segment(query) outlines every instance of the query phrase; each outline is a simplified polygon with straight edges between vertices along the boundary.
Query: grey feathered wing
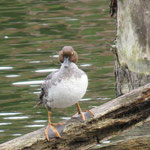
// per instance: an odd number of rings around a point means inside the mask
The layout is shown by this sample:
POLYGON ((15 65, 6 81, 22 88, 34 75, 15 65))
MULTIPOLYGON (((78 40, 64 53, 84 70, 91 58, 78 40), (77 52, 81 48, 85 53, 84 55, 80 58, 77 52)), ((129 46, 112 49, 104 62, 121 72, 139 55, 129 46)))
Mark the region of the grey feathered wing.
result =
POLYGON ((54 74, 55 74, 60 70, 58 70, 53 72, 47 76, 44 82, 41 86, 41 92, 39 96, 39 102, 36 104, 38 105, 46 103, 44 101, 45 99, 44 98, 48 96, 48 89, 52 86, 53 82, 52 77, 53 79, 54 74))

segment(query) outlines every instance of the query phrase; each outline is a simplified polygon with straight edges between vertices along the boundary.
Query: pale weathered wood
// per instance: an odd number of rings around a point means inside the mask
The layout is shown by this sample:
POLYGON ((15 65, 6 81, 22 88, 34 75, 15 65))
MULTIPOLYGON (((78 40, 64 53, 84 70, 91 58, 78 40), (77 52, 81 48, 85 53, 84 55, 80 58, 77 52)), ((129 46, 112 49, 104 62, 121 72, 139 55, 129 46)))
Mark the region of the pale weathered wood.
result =
POLYGON ((145 85, 150 82, 150 8, 150 0, 117 0, 118 5, 116 6, 118 7, 117 14, 117 29, 116 48, 115 52, 117 59, 115 66, 116 87, 117 95, 118 96, 126 93, 141 86, 145 85))
POLYGON ((95 150, 150 150, 150 135, 146 135, 146 136, 137 137, 130 139, 122 141, 117 142, 109 145, 107 146, 105 146, 101 148, 95 148, 95 150))
POLYGON ((146 120, 139 123, 130 129, 126 132, 121 133, 121 134, 116 136, 113 138, 109 139, 110 142, 108 143, 102 143, 95 146, 90 149, 93 150, 149 150, 150 148, 150 118, 149 116, 146 120))
POLYGON ((127 94, 117 98, 113 100, 98 107, 92 109, 91 111, 95 114, 94 118, 84 122, 81 122, 77 119, 72 119, 68 121, 67 125, 64 130, 61 139, 52 138, 49 142, 45 140, 44 133, 44 128, 25 135, 0 145, 0 150, 19 150, 17 149, 26 150, 34 150, 63 149, 74 149, 79 150, 84 149, 84 150, 94 145, 101 140, 119 134, 123 131, 127 130, 132 126, 146 119, 150 114, 150 84, 139 88, 127 94))

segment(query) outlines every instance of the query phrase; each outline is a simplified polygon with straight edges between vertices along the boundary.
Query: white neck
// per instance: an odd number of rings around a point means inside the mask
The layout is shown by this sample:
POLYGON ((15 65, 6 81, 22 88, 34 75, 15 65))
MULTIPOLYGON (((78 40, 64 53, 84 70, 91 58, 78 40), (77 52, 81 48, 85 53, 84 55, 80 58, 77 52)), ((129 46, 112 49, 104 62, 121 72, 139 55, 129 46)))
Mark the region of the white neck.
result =
MULTIPOLYGON (((78 69, 78 67, 75 63, 71 62, 68 67, 67 69, 78 69)), ((61 66, 60 70, 61 69, 65 68, 63 63, 62 62, 61 66)))

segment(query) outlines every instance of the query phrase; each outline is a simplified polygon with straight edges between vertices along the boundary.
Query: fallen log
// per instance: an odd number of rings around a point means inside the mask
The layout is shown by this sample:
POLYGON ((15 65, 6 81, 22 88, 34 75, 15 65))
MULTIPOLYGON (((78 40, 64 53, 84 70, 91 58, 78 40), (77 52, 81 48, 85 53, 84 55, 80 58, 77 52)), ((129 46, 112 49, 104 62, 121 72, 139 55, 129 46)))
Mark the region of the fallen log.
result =
POLYGON ((150 148, 150 117, 147 118, 149 119, 147 119, 142 122, 137 123, 137 124, 126 132, 124 132, 112 138, 107 141, 102 141, 101 144, 97 144, 97 145, 91 148, 91 150, 131 150, 129 149, 136 150, 149 150, 150 148))
POLYGON ((113 142, 113 143, 100 147, 102 146, 96 146, 91 149, 94 150, 149 150, 150 148, 150 135, 145 135, 137 137, 136 137, 129 139, 116 142, 113 142))
POLYGON ((144 120, 150 116, 150 83, 144 86, 132 91, 129 93, 119 97, 104 104, 98 107, 91 109, 95 117, 84 122, 80 121, 79 117, 73 118, 66 122, 66 124, 61 132, 62 136, 61 138, 53 138, 49 141, 46 140, 44 134, 44 128, 38 130, 17 138, 7 142, 0 145, 0 150, 37 150, 64 149, 62 150, 69 149, 84 150, 88 149, 101 141, 105 139, 121 133, 121 132, 125 131, 131 127, 144 120))
POLYGON ((131 150, 129 149, 136 150, 149 150, 150 148, 150 135, 145 135, 147 136, 143 136, 130 139, 123 141, 117 142, 113 144, 102 148, 96 149, 97 150, 131 150))
POLYGON ((142 123, 137 124, 134 128, 132 128, 127 132, 120 135, 113 137, 118 140, 111 139, 111 142, 108 144, 103 144, 99 145, 94 148, 96 150, 125 150, 129 149, 140 150, 149 150, 150 148, 150 116, 149 119, 145 121, 142 123))

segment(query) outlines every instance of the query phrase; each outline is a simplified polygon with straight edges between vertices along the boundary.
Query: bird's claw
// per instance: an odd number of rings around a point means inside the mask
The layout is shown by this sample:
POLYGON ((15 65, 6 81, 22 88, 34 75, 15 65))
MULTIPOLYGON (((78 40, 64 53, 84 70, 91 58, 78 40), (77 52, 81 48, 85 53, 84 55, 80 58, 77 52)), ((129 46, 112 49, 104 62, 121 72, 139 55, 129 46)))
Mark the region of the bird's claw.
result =
MULTIPOLYGON (((61 137, 59 133, 56 128, 55 129, 53 122, 52 124, 48 124, 48 125, 45 131, 45 135, 47 140, 50 141, 50 139, 48 135, 49 130, 51 129, 55 135, 56 137, 60 138, 61 137)), ((56 124, 55 123, 55 125, 56 125, 56 124)), ((59 123, 59 125, 60 125, 60 124, 59 123)))
POLYGON ((71 117, 74 118, 78 116, 78 115, 81 115, 81 118, 84 122, 87 118, 91 118, 94 117, 94 113, 91 111, 89 110, 85 112, 81 112, 80 114, 78 112, 71 117), (87 114, 88 114, 88 115, 87 116, 87 114), (89 115, 90 115, 90 116, 89 117, 89 115))

